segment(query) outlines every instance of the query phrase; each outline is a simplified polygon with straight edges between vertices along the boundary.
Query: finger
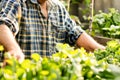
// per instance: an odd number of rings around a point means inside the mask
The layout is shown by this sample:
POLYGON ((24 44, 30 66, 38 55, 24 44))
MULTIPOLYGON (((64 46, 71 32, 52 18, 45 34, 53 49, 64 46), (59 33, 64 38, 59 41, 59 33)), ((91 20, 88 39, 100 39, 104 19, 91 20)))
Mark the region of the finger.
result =
POLYGON ((22 63, 24 61, 25 57, 24 55, 21 55, 19 59, 19 62, 22 63))
POLYGON ((15 56, 17 60, 21 63, 24 61, 24 55, 22 54, 18 55, 15 56))
POLYGON ((2 68, 8 65, 9 65, 6 60, 8 59, 4 59, 3 61, 2 68))
POLYGON ((4 61, 3 60, 2 68, 6 66, 6 62, 4 61))

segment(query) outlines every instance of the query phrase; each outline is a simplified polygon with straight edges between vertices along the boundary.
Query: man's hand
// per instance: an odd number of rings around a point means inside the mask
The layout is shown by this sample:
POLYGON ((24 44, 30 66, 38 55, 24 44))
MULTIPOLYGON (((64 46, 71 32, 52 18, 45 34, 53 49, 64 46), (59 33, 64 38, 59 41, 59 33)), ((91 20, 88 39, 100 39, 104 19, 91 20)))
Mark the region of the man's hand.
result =
POLYGON ((9 65, 9 63, 7 63, 7 60, 12 58, 12 57, 16 59, 16 61, 17 59, 19 63, 22 63, 23 62, 25 57, 23 53, 22 52, 22 51, 11 50, 6 53, 4 54, 6 54, 4 58, 2 67, 7 66, 5 65, 9 65))
POLYGON ((23 54, 21 49, 20 48, 20 47, 17 42, 16 43, 15 36, 14 37, 13 33, 9 28, 7 25, 3 24, 1 24, 0 27, 0 45, 1 43, 4 47, 6 52, 7 51, 9 55, 10 53, 10 56, 12 56, 16 58, 19 62, 22 62, 24 59, 24 54, 23 54), (4 35, 3 36, 3 34, 4 34, 4 35))
POLYGON ((25 57, 23 53, 21 52, 23 51, 21 51, 12 50, 7 53, 10 54, 10 56, 12 56, 21 63, 21 61, 22 63, 25 57))

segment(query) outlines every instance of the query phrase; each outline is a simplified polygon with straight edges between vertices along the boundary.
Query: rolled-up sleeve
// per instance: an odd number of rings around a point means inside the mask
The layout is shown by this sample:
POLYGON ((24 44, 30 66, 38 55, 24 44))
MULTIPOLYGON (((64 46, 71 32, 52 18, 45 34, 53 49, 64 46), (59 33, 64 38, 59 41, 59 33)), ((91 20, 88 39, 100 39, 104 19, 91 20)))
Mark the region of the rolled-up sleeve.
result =
POLYGON ((76 25, 75 21, 72 20, 67 12, 68 11, 63 12, 65 13, 65 25, 68 32, 66 33, 68 34, 67 37, 67 41, 70 45, 74 45, 76 41, 79 37, 84 31, 81 27, 76 25))
POLYGON ((19 29, 18 20, 16 15, 18 14, 18 8, 20 5, 20 3, 16 0, 2 0, 0 7, 0 22, 4 23, 9 27, 11 31, 15 34, 17 33, 19 29))

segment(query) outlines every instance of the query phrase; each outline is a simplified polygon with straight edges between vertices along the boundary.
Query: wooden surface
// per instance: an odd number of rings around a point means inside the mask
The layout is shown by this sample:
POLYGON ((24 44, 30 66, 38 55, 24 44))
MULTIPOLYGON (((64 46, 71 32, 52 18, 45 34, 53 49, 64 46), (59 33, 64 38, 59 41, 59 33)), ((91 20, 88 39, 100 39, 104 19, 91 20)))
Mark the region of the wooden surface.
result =
POLYGON ((95 3, 94 8, 96 13, 100 10, 105 11, 103 12, 108 12, 109 7, 110 8, 114 8, 119 10, 120 12, 120 0, 95 0, 95 3))
POLYGON ((114 40, 115 39, 105 37, 99 36, 94 36, 93 38, 99 43, 103 45, 106 45, 108 41, 114 40))

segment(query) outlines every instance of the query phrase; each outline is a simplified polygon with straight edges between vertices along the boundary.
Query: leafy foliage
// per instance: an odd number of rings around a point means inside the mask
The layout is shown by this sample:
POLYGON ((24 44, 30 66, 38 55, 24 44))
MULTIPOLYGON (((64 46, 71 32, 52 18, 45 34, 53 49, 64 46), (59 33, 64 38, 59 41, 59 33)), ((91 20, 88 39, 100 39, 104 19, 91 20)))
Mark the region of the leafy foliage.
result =
POLYGON ((105 50, 96 50, 94 53, 96 57, 96 58, 99 62, 99 60, 104 60, 105 63, 105 61, 110 64, 115 64, 120 65, 120 45, 119 41, 115 40, 116 41, 109 41, 107 44, 107 46, 105 50))
POLYGON ((7 61, 9 65, 5 66, 5 67, 0 69, 0 80, 118 80, 120 79, 119 74, 120 76, 120 69, 119 65, 120 61, 119 59, 120 49, 120 43, 117 41, 110 41, 112 42, 108 42, 108 45, 105 50, 96 50, 94 53, 94 54, 90 52, 91 53, 86 52, 86 51, 84 48, 76 49, 73 47, 71 47, 67 44, 60 44, 60 42, 57 46, 58 51, 57 53, 52 55, 51 58, 43 57, 39 57, 41 56, 35 53, 31 55, 31 61, 30 59, 26 59, 21 63, 20 63, 11 56, 7 61))
POLYGON ((0 46, 0 51, 3 51, 4 49, 4 48, 1 44, 0 46))
POLYGON ((114 38, 120 38, 120 12, 119 14, 118 10, 116 10, 113 8, 109 9, 109 12, 107 13, 105 13, 101 11, 100 10, 99 14, 97 14, 94 16, 92 26, 93 24, 93 32, 96 33, 100 34, 107 37, 114 38))

